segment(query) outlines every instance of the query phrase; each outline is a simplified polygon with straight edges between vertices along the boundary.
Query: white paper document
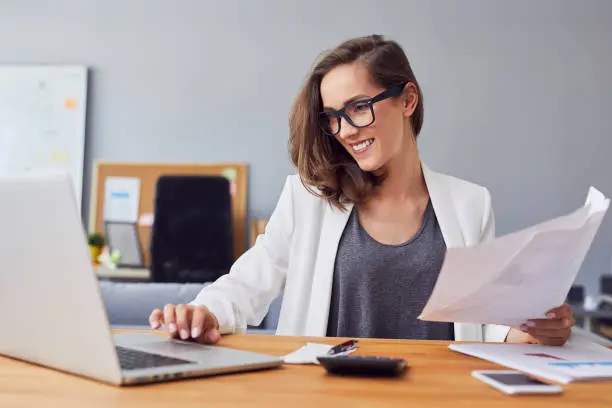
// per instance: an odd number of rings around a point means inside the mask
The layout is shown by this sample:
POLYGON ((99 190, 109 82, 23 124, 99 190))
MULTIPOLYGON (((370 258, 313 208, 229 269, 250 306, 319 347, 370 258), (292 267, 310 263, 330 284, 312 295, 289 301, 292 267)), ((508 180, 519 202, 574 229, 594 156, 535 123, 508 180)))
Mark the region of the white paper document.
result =
POLYGON ((142 227, 152 227, 154 222, 154 214, 152 213, 144 213, 139 216, 138 224, 142 227))
MULTIPOLYGON (((319 364, 317 357, 328 355, 329 350, 335 346, 318 343, 308 343, 296 351, 284 356, 284 362, 288 364, 319 364)), ((334 356, 346 355, 356 351, 354 350, 350 350, 346 352, 334 354, 334 356)))
POLYGON ((118 222, 131 222, 136 223, 138 219, 140 198, 140 179, 127 177, 107 177, 105 183, 104 212, 104 220, 118 222))
POLYGON ((529 373, 533 375, 562 383, 581 381, 612 380, 612 350, 600 345, 578 338, 570 338, 567 344, 562 347, 527 344, 502 344, 486 343, 464 344, 454 343, 449 346, 450 349, 458 352, 487 360, 509 368, 529 373))
POLYGON ((433 291, 419 318, 428 321, 456 322, 484 324, 497 324, 517 327, 528 319, 545 317, 547 311, 564 303, 567 294, 576 277, 609 205, 609 199, 591 186, 584 206, 569 214, 471 247, 449 248, 433 291))

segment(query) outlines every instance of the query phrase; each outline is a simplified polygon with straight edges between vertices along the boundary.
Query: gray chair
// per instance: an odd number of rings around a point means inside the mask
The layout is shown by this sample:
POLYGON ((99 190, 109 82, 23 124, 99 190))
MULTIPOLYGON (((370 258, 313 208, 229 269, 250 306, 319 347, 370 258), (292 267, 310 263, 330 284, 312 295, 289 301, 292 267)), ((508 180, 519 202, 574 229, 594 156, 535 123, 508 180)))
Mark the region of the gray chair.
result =
POLYGON ((106 309, 110 325, 115 328, 126 327, 138 328, 149 327, 148 317, 154 308, 162 308, 166 304, 170 303, 174 304, 187 303, 193 299, 202 288, 204 284, 198 283, 191 284, 157 283, 143 283, 100 281, 100 290, 106 309))
MULTIPOLYGON (((148 317, 154 308, 162 308, 167 304, 176 304, 187 303, 194 299, 198 293, 207 283, 181 283, 119 282, 104 280, 100 280, 100 291, 106 310, 109 322, 112 328, 122 328, 149 329, 148 317)), ((276 327, 281 302, 279 297, 271 306, 269 312, 261 326, 248 328, 247 332, 269 334, 274 334, 276 327)))

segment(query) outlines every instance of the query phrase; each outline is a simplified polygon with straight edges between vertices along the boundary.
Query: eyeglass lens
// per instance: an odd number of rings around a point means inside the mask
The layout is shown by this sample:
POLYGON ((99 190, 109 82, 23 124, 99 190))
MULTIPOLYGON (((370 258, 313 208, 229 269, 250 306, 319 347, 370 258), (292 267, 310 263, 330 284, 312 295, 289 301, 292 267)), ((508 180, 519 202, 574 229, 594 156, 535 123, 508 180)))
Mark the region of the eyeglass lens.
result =
MULTIPOLYGON (((350 105, 347 105, 344 112, 353 126, 360 127, 364 127, 370 125, 373 121, 373 114, 370 103, 366 102, 356 102, 350 105)), ((336 115, 333 113, 324 113, 321 118, 323 127, 331 134, 337 134, 340 129, 341 115, 336 115)))

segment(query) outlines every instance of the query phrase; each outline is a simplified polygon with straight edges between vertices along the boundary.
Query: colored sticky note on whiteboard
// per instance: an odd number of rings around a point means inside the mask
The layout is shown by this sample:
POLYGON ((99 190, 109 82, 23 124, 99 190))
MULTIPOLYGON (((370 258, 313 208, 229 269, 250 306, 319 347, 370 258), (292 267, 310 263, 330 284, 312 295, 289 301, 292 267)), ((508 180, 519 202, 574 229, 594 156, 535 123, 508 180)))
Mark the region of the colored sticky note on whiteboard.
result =
POLYGON ((77 105, 77 103, 76 99, 72 98, 67 98, 65 101, 65 108, 68 109, 75 109, 77 105))
POLYGON ((54 151, 51 158, 53 163, 60 164, 64 164, 68 163, 68 156, 66 152, 64 151, 54 151))

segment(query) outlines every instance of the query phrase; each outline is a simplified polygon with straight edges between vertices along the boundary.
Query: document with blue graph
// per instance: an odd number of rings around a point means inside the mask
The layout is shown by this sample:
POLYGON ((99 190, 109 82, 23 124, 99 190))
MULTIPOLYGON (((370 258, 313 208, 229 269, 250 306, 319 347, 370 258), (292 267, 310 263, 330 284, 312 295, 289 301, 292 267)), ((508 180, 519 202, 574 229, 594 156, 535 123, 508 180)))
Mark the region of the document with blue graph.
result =
POLYGON ((583 381, 597 381, 612 380, 612 350, 579 337, 572 337, 564 347, 551 346, 545 346, 534 344, 498 344, 494 343, 452 344, 448 347, 454 351, 480 358, 502 365, 508 368, 526 372, 536 376, 563 383, 583 381))

